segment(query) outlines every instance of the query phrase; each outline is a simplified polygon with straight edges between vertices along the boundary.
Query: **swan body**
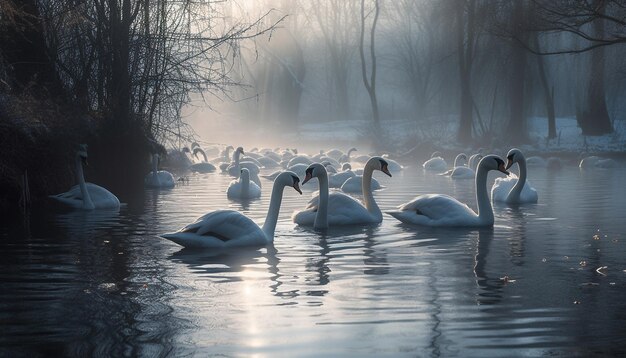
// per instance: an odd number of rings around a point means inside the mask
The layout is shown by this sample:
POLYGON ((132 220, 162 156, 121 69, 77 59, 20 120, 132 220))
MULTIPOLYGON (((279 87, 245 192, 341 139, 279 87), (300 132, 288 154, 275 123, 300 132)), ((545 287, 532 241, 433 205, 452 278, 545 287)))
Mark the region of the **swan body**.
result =
MULTIPOLYGON (((304 178, 305 176, 305 172, 308 166, 309 165, 303 164, 296 164, 286 169, 295 173, 300 178, 304 178)), ((263 178, 271 180, 273 180, 283 171, 276 171, 268 175, 262 175, 263 178)))
POLYGON ((78 184, 72 187, 69 191, 49 197, 54 201, 70 209, 87 210, 94 210, 103 209, 114 210, 119 209, 120 205, 119 199, 108 190, 95 184, 85 182, 83 171, 82 163, 87 161, 87 145, 81 144, 76 157, 76 172, 78 184))
POLYGON ((386 154, 381 157, 388 163, 388 170, 392 173, 403 171, 404 167, 396 161, 388 158, 386 154))
POLYGON ((265 168, 276 168, 280 167, 280 163, 271 157, 264 156, 257 159, 260 164, 265 168))
POLYGON ((447 168, 447 164, 445 160, 441 157, 437 155, 438 153, 439 152, 434 152, 430 159, 423 163, 423 167, 425 170, 434 171, 445 171, 447 168))
POLYGON ((227 190, 227 197, 231 199, 248 199, 259 198, 261 195, 261 188, 255 183, 250 181, 250 173, 247 168, 242 168, 240 178, 236 180, 231 181, 227 190))
POLYGON ((459 167, 455 167, 450 174, 450 178, 453 179, 473 179, 475 176, 475 171, 472 169, 468 167, 461 166, 459 167))
POLYGON ((616 162, 611 159, 607 159, 596 156, 589 156, 584 158, 580 161, 579 168, 583 169, 586 168, 612 168, 616 166, 616 162))
POLYGON ((299 156, 292 157, 288 162, 287 167, 291 167, 296 164, 306 164, 307 166, 313 163, 313 161, 307 157, 302 155, 297 155, 299 156))
POLYGON ((494 226, 494 217, 486 186, 487 175, 490 170, 498 170, 508 175, 504 162, 499 156, 489 155, 484 157, 478 165, 475 182, 476 188, 476 197, 478 205, 478 213, 476 213, 465 204, 450 196, 442 194, 432 194, 422 195, 400 206, 397 211, 387 212, 391 215, 402 222, 416 225, 442 227, 475 227, 494 226))
POLYGON ((496 178, 491 191, 493 201, 515 204, 530 203, 537 203, 538 199, 537 191, 533 188, 527 180, 527 171, 526 160, 522 152, 516 148, 512 148, 507 154, 507 165, 505 169, 509 169, 513 164, 518 163, 520 174, 519 178, 512 176, 505 178, 496 178))
POLYGON ((248 246, 263 246, 273 242, 275 229, 282 200, 283 191, 286 186, 291 186, 301 194, 298 177, 292 172, 283 172, 274 181, 268 213, 264 224, 261 228, 249 218, 239 212, 231 210, 219 210, 208 213, 199 218, 195 222, 184 227, 177 232, 164 234, 160 236, 187 248, 211 248, 215 249, 248 246))
POLYGON ((153 167, 152 171, 145 176, 144 183, 146 187, 155 188, 173 188, 175 185, 175 180, 173 176, 170 172, 166 171, 159 171, 158 168, 159 155, 155 153, 152 156, 152 163, 153 167))
POLYGON ((328 178, 325 168, 319 163, 311 164, 307 169, 303 184, 315 177, 319 180, 319 194, 311 199, 304 210, 293 213, 292 218, 295 224, 305 226, 312 226, 316 229, 325 229, 330 226, 380 223, 382 219, 382 214, 374 199, 371 188, 372 175, 374 170, 379 170, 386 174, 391 176, 387 168, 387 163, 382 157, 373 157, 366 163, 362 189, 364 196, 364 204, 345 194, 337 192, 329 193, 328 178))
POLYGON ((370 156, 366 155, 362 155, 352 158, 352 162, 353 161, 361 163, 366 163, 368 159, 369 161, 370 156))
MULTIPOLYGON (((340 187, 342 191, 346 193, 361 194, 362 192, 362 187, 363 175, 356 175, 347 179, 340 187)), ((370 180, 372 181, 371 186, 371 190, 379 190, 383 188, 378 181, 374 177, 370 180)))
POLYGON ((335 174, 330 174, 328 178, 329 182, 329 187, 332 188, 340 188, 348 179, 353 177, 356 175, 353 171, 349 170, 344 170, 346 171, 339 172, 335 174))
POLYGON ((459 153, 455 158, 453 168, 445 172, 440 174, 441 175, 447 176, 451 176, 454 170, 458 168, 465 168, 464 164, 467 160, 467 155, 464 153, 459 153))

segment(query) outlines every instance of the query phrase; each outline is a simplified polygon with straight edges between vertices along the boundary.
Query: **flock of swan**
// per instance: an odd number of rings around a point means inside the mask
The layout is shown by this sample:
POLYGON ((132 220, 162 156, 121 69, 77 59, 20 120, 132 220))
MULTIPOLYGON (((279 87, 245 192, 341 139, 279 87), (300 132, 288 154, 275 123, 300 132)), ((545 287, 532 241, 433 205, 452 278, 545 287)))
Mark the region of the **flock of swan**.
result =
MULTIPOLYGON (((229 185, 226 194, 230 199, 248 199, 261 197, 260 168, 284 167, 284 169, 262 177, 273 181, 268 212, 262 227, 240 212, 232 210, 217 210, 206 214, 175 232, 160 235, 186 248, 220 248, 272 244, 285 187, 291 187, 301 195, 300 186, 311 182, 320 189, 301 211, 293 212, 292 219, 295 224, 323 230, 333 226, 377 224, 383 222, 383 214, 376 202, 372 192, 381 186, 373 177, 375 170, 392 177, 392 173, 404 169, 401 165, 386 156, 362 156, 351 158, 352 148, 345 153, 336 149, 311 156, 300 154, 295 150, 285 150, 279 153, 268 149, 256 150, 247 153, 241 148, 227 147, 212 159, 208 159, 206 152, 196 144, 192 149, 184 148, 183 153, 199 161, 189 166, 192 171, 212 172, 220 168, 223 172, 236 177, 229 185), (352 170, 351 163, 365 163, 362 170, 352 170), (363 195, 362 202, 347 194, 356 192, 363 195)), ((528 167, 548 164, 557 165, 553 159, 544 160, 538 157, 526 158, 520 149, 514 148, 507 153, 506 162, 497 155, 482 155, 482 151, 469 157, 463 153, 456 156, 453 168, 448 170, 447 164, 437 151, 423 165, 424 170, 435 171, 454 179, 474 179, 478 212, 474 211, 465 204, 446 194, 428 194, 418 196, 386 214, 406 224, 441 227, 477 227, 494 226, 494 216, 491 200, 514 204, 537 203, 538 193, 527 180, 528 167), (492 186, 490 199, 487 184, 487 176, 490 171, 497 171, 507 176, 497 178, 492 186), (520 176, 510 175, 508 170, 517 163, 520 176)), ((121 203, 116 196, 103 187, 85 181, 82 169, 88 158, 87 145, 80 145, 75 157, 77 184, 68 191, 50 198, 67 208, 80 210, 119 209, 121 203)), ((152 154, 152 171, 145 176, 145 186, 151 188, 172 188, 177 184, 172 173, 158 169, 160 156, 152 154)), ((615 166, 615 161, 593 156, 580 160, 579 168, 598 167, 603 168, 615 166)))

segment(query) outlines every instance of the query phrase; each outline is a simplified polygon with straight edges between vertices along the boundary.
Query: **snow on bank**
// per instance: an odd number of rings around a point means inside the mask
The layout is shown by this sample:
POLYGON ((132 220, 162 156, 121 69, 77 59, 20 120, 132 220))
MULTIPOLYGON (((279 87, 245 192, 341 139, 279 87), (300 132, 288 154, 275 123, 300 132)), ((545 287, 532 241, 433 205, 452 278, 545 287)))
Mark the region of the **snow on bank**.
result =
POLYGON ((551 151, 578 152, 582 151, 595 152, 622 152, 626 151, 626 121, 614 121, 614 133, 601 136, 583 136, 581 130, 578 126, 576 119, 572 117, 556 118, 556 124, 557 138, 553 139, 549 141, 546 139, 548 131, 548 123, 546 117, 534 117, 529 118, 528 125, 530 137, 534 143, 533 148, 540 151, 551 151))

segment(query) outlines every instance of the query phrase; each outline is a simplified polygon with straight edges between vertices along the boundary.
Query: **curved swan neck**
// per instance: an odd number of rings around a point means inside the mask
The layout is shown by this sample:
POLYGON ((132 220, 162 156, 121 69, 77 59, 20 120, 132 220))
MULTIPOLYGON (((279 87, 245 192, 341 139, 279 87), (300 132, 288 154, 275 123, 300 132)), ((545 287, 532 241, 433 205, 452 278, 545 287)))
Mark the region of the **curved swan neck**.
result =
POLYGON ((526 182, 527 176, 527 169, 525 157, 521 159, 523 160, 518 161, 519 171, 520 175, 516 183, 513 187, 508 194, 507 199, 509 201, 519 201, 523 188, 526 182))
POLYGON ((479 165, 477 169, 476 177, 475 181, 476 191, 476 197, 478 209, 478 218, 481 223, 488 224, 494 224, 494 217, 492 207, 489 198, 487 188, 487 180, 488 170, 480 165, 479 165))
POLYGON ((273 242, 275 230, 278 218, 280 207, 282 202, 282 198, 284 189, 284 185, 280 184, 278 180, 274 181, 270 202, 266 219, 263 225, 262 230, 269 242, 273 242))
POLYGON ((77 154, 76 161, 76 167, 77 177, 83 201, 83 208, 91 210, 95 208, 87 188, 86 183, 84 177, 82 164, 81 157, 77 154))
POLYGON ((249 195, 250 179, 249 175, 243 174, 243 172, 240 176, 241 192, 241 197, 244 198, 248 198, 249 195))
POLYGON ((158 169, 158 154, 153 154, 152 157, 152 171, 154 175, 157 175, 158 169))
POLYGON ((378 219, 382 220, 382 213, 375 200, 371 189, 372 177, 374 169, 371 165, 366 165, 364 169, 362 180, 362 191, 364 198, 364 204, 369 213, 376 217, 378 219))
POLYGON ((240 153, 239 151, 235 151, 233 155, 233 162, 234 160, 236 170, 239 171, 240 169, 239 162, 240 164, 240 153))
POLYGON ((315 218, 314 225, 314 229, 324 229, 328 228, 328 212, 329 192, 328 175, 324 169, 323 175, 318 176, 319 186, 319 199, 318 210, 315 218))

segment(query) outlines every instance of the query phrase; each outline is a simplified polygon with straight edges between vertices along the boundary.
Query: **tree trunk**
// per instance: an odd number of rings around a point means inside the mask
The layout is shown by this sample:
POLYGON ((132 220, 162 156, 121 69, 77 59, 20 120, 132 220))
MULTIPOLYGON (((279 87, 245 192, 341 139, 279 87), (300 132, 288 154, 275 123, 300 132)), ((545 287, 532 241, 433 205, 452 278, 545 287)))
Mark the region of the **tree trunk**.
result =
MULTIPOLYGON (((590 135, 594 136, 612 133, 613 129, 605 102, 605 83, 604 79, 605 73, 605 55, 604 47, 599 47, 591 51, 589 79, 589 83, 587 91, 586 108, 582 111, 581 116, 577 118, 582 131, 583 135, 590 135)), ((593 23, 594 34, 598 38, 604 38, 604 20, 597 18, 593 23)), ((602 5, 598 10, 602 15, 605 10, 602 5)), ((596 0, 594 4, 599 4, 600 0, 596 0)))
POLYGON ((465 3, 457 7, 457 51, 459 62, 460 88, 460 118, 459 127, 457 135, 458 141, 463 144, 469 144, 472 140, 473 106, 473 102, 471 92, 471 71, 473 59, 474 35, 475 28, 474 24, 474 1, 470 0, 467 4, 468 10, 466 19, 465 11, 464 7, 465 3))
MULTIPOLYGON (((378 0, 374 0, 375 8, 374 17, 370 34, 370 50, 371 68, 370 77, 368 80, 364 50, 365 14, 365 0, 361 0, 361 26, 359 50, 360 54, 362 74, 363 81, 369 96, 372 108, 372 113, 374 128, 374 138, 380 138, 381 133, 380 118, 379 110, 376 92, 376 73, 375 38, 375 32, 380 10, 378 0)), ((381 146, 376 140, 374 144, 376 146, 381 146)))
MULTIPOLYGON (((520 144, 528 142, 528 133, 526 124, 525 101, 525 92, 526 62, 527 51, 516 41, 512 41, 511 55, 512 60, 510 68, 509 86, 510 110, 509 120, 506 133, 512 144, 520 144)), ((526 21, 524 2, 520 0, 514 2, 512 18, 513 33, 516 38, 521 40, 523 43, 527 43, 529 33, 524 30, 526 21)))

